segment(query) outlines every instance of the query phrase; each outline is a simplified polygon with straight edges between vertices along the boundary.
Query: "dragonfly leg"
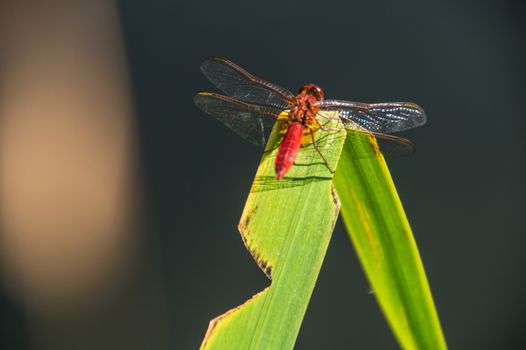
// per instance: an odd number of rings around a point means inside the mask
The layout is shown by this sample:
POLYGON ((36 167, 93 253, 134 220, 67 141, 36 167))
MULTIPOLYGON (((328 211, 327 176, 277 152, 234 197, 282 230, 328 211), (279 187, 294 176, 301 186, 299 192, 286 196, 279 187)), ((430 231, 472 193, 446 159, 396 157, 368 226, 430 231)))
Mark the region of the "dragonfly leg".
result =
MULTIPOLYGON (((320 122, 317 118, 314 118, 314 120, 318 126, 320 130, 327 131, 339 131, 342 126, 343 128, 343 125, 340 118, 338 118, 338 121, 339 127, 332 128, 328 128, 326 127, 322 124, 320 122)), ((333 119, 335 119, 326 116, 321 113, 318 113, 317 116, 327 119, 329 121, 333 119)))
POLYGON ((331 173, 333 173, 335 172, 329 164, 325 157, 324 157, 317 144, 314 136, 314 132, 312 128, 310 128, 310 132, 312 140, 313 145, 316 150, 320 156, 323 160, 326 166, 331 173))

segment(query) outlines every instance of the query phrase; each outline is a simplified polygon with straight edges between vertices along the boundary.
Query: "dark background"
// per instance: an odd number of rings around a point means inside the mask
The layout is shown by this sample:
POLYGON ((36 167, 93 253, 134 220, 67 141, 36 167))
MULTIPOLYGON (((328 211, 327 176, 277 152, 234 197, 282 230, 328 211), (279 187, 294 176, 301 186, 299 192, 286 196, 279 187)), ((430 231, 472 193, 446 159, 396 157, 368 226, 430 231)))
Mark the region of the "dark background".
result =
MULTIPOLYGON (((419 103, 427 112, 428 122, 424 127, 402 134, 417 143, 417 155, 388 162, 413 230, 427 273, 448 345, 453 349, 520 349, 526 341, 525 231, 524 111, 526 46, 524 18, 525 8, 520 2, 494 1, 264 1, 203 1, 186 2, 154 0, 120 2, 120 11, 136 101, 149 232, 157 269, 162 272, 171 318, 172 349, 198 348, 210 319, 241 303, 269 284, 244 248, 236 227, 262 152, 249 144, 193 106, 192 97, 196 91, 214 89, 198 69, 207 56, 225 56, 255 74, 295 91, 302 84, 312 82, 323 87, 327 97, 368 102, 407 101, 419 103)), ((297 349, 393 349, 398 347, 375 301, 342 224, 338 223, 297 341, 297 349)), ((8 325, 3 327, 14 343, 23 344, 23 319, 16 306, 6 301, 8 325)))

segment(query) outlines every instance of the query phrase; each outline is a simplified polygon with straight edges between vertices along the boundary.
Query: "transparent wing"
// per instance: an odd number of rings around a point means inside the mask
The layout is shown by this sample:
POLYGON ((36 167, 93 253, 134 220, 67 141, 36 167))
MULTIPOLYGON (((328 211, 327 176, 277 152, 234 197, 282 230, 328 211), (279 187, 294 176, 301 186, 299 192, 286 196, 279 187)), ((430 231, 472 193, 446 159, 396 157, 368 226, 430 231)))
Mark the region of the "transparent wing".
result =
POLYGON ((413 154, 415 151, 415 145, 409 140, 391 135, 381 134, 382 133, 367 132, 356 130, 348 130, 347 133, 348 137, 359 138, 357 141, 352 143, 353 149, 349 152, 342 153, 342 158, 364 158, 377 157, 379 151, 387 158, 399 157, 413 154))
POLYGON ((194 104, 208 114, 216 118, 243 138, 252 143, 259 146, 264 146, 275 121, 277 116, 282 110, 276 108, 249 104, 223 95, 205 92, 201 92, 194 96, 194 104))
POLYGON ((285 109, 289 107, 295 97, 290 91, 252 75, 230 61, 223 58, 216 57, 207 60, 201 64, 201 70, 206 77, 219 89, 230 96, 245 102, 276 107, 281 109, 285 109))
POLYGON ((385 103, 369 104, 365 103, 335 100, 323 100, 318 103, 320 110, 337 111, 342 122, 346 128, 354 129, 356 124, 357 125, 373 132, 388 133, 398 132, 416 127, 422 125, 426 122, 426 115, 422 108, 415 104, 403 102, 385 103))

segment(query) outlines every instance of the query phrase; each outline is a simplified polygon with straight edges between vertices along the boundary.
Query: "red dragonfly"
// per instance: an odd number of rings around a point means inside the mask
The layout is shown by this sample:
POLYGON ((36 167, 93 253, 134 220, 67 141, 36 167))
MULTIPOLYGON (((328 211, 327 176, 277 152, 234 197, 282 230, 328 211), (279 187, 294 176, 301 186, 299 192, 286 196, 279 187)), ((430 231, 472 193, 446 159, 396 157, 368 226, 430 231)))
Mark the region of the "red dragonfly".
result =
POLYGON ((199 108, 219 120, 249 142, 257 145, 264 146, 275 121, 284 110, 289 110, 287 124, 287 129, 279 147, 275 163, 276 179, 281 179, 293 165, 301 145, 302 136, 306 133, 310 133, 313 145, 327 165, 331 169, 317 146, 314 135, 315 130, 323 128, 315 117, 325 111, 336 111, 343 126, 352 133, 368 133, 375 137, 382 153, 387 156, 396 156, 414 153, 414 146, 411 141, 383 133, 397 132, 420 126, 426 122, 425 113, 418 105, 406 102, 380 103, 371 104, 339 100, 325 100, 323 91, 318 85, 310 84, 302 86, 296 96, 284 88, 254 76, 227 59, 216 57, 206 60, 201 66, 201 71, 214 85, 228 96, 207 92, 201 92, 195 95, 194 102, 199 108))

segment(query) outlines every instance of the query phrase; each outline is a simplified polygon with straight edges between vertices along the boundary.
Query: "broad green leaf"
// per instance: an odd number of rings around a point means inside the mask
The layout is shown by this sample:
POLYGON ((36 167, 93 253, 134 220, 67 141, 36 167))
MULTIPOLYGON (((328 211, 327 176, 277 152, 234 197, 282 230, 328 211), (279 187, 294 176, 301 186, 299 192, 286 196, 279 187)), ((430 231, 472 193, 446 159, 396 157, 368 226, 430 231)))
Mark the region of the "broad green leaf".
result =
MULTIPOLYGON (((339 210, 339 200, 332 186, 332 174, 307 138, 291 171, 280 181, 275 180, 274 163, 278 145, 283 133, 283 124, 276 123, 247 200, 239 226, 242 238, 257 263, 272 281, 270 286, 244 303, 211 321, 201 347, 203 349, 289 349, 293 347, 322 263, 339 210)), ((352 133, 345 138, 345 130, 318 131, 316 137, 319 147, 333 169, 338 162, 338 169, 334 177, 334 183, 342 202, 342 215, 355 248, 380 305, 401 347, 405 349, 445 349, 446 346, 424 271, 413 236, 383 157, 379 152, 375 139, 367 135, 352 133)), ((325 127, 337 129, 338 123, 330 119, 325 127)))
POLYGON ((383 156, 379 153, 375 139, 367 135, 353 134, 349 132, 334 179, 334 183, 341 201, 341 210, 345 225, 379 304, 402 349, 445 349, 446 345, 414 238, 383 156))
MULTIPOLYGON (((312 145, 307 143, 300 151, 293 167, 283 179, 276 181, 274 171, 275 157, 282 133, 281 123, 276 123, 255 178, 240 221, 239 229, 246 246, 258 264, 271 280, 270 286, 240 306, 211 321, 201 347, 203 349, 292 349, 294 344, 326 252, 339 211, 339 203, 332 185, 332 174, 312 145)), ((326 126, 336 131, 317 131, 316 138, 319 148, 333 169, 336 165, 345 139, 345 131, 339 128, 335 121, 329 120, 326 126)))

